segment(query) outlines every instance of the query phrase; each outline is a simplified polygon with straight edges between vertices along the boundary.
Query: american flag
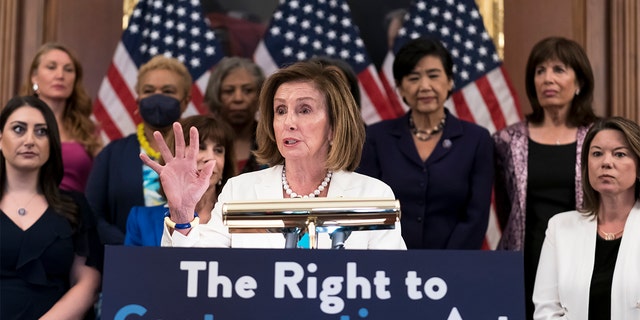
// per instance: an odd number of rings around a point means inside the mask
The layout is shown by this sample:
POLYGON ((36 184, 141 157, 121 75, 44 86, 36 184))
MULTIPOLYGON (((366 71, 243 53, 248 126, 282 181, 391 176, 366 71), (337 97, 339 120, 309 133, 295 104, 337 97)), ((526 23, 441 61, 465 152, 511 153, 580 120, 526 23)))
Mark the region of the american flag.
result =
MULTIPOLYGON (((449 110, 461 119, 479 124, 485 127, 492 133, 521 120, 521 113, 516 94, 504 69, 491 38, 485 29, 482 18, 473 0, 421 0, 412 2, 408 12, 405 16, 403 26, 399 31, 394 43, 394 52, 389 52, 383 64, 382 80, 391 99, 400 99, 391 85, 394 81, 392 69, 395 54, 406 41, 423 36, 437 37, 450 52, 454 61, 454 92, 445 104, 449 110)), ((494 212, 492 209, 486 240, 485 247, 495 248, 500 238, 501 232, 494 212)))
POLYGON ((194 81, 192 88, 192 99, 184 115, 191 115, 205 112, 201 104, 208 79, 210 74, 209 69, 219 61, 224 55, 222 48, 215 36, 202 12, 199 0, 140 0, 133 11, 129 24, 118 45, 111 64, 101 84, 94 106, 94 116, 101 126, 103 139, 112 140, 123 137, 135 131, 135 127, 142 120, 137 112, 136 94, 134 89, 137 79, 138 68, 157 54, 175 58, 183 62, 190 72, 194 81))
POLYGON ((350 8, 345 0, 311 0, 305 1, 285 0, 280 2, 273 15, 272 19, 263 39, 259 44, 254 55, 254 61, 263 68, 266 75, 270 75, 281 67, 299 61, 306 60, 315 56, 324 56, 341 59, 349 63, 358 77, 361 94, 361 110, 364 121, 369 124, 385 119, 394 118, 401 114, 402 109, 394 110, 391 106, 374 66, 371 62, 359 33, 358 27, 353 24, 350 8))

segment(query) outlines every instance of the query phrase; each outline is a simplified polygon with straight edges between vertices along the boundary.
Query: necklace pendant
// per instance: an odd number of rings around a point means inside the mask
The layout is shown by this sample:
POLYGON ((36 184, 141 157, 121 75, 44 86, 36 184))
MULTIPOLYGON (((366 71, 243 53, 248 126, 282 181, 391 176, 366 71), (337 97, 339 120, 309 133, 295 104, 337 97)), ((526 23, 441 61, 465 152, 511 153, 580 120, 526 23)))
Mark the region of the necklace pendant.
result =
POLYGON ((600 234, 602 234, 602 238, 605 240, 609 241, 616 240, 618 235, 621 235, 624 230, 622 230, 618 232, 610 233, 599 230, 600 234))
POLYGON ((25 213, 27 213, 25 208, 19 208, 17 211, 18 215, 23 216, 27 214, 25 213))
POLYGON ((425 141, 429 141, 432 136, 433 135, 429 133, 424 131, 416 131, 414 134, 418 140, 425 141))

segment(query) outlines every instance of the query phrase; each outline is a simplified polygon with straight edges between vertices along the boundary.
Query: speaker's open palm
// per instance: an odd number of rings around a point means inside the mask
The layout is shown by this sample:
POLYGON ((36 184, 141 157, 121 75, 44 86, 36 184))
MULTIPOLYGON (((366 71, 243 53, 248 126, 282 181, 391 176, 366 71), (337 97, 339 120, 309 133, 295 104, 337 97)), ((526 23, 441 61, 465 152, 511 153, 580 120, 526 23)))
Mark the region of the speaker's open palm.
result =
POLYGON ((154 132, 154 137, 165 164, 163 165, 151 159, 145 154, 141 152, 140 157, 144 163, 158 173, 167 200, 171 215, 171 220, 177 223, 185 223, 193 220, 195 207, 198 202, 210 185, 209 181, 215 165, 215 161, 208 161, 201 170, 197 170, 197 161, 199 150, 199 133, 195 127, 190 127, 190 145, 186 146, 181 124, 176 121, 173 125, 173 132, 175 139, 175 156, 169 149, 160 132, 154 132))

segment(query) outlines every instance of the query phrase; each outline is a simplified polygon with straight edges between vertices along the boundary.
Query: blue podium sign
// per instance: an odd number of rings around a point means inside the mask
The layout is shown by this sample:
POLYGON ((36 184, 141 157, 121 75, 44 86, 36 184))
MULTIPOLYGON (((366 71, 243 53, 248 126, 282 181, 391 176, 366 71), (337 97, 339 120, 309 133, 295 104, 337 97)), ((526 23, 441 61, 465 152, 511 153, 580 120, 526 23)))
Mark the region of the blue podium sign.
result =
POLYGON ((103 286, 102 318, 119 320, 146 319, 197 319, 201 320, 276 319, 331 319, 342 320, 365 319, 481 319, 510 320, 524 318, 524 296, 521 252, 414 250, 404 251, 225 249, 136 247, 108 246, 106 250, 103 286))

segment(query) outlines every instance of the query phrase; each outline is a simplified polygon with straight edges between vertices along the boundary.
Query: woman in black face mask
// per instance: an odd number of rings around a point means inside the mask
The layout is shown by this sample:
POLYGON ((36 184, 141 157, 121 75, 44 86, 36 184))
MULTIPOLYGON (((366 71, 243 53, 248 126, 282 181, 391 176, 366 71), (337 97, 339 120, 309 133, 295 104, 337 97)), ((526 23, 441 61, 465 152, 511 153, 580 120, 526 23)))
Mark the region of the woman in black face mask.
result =
POLYGON ((104 244, 122 244, 124 240, 128 213, 133 206, 157 206, 167 202, 158 192, 160 186, 157 174, 141 162, 139 156, 141 152, 158 161, 160 156, 152 133, 156 131, 165 132, 171 129, 172 123, 178 120, 190 101, 192 79, 186 67, 176 59, 160 56, 156 56, 140 68, 136 85, 138 112, 143 121, 138 125, 136 133, 124 138, 113 141, 103 149, 96 158, 87 183, 86 195, 98 218, 98 231, 104 244))

